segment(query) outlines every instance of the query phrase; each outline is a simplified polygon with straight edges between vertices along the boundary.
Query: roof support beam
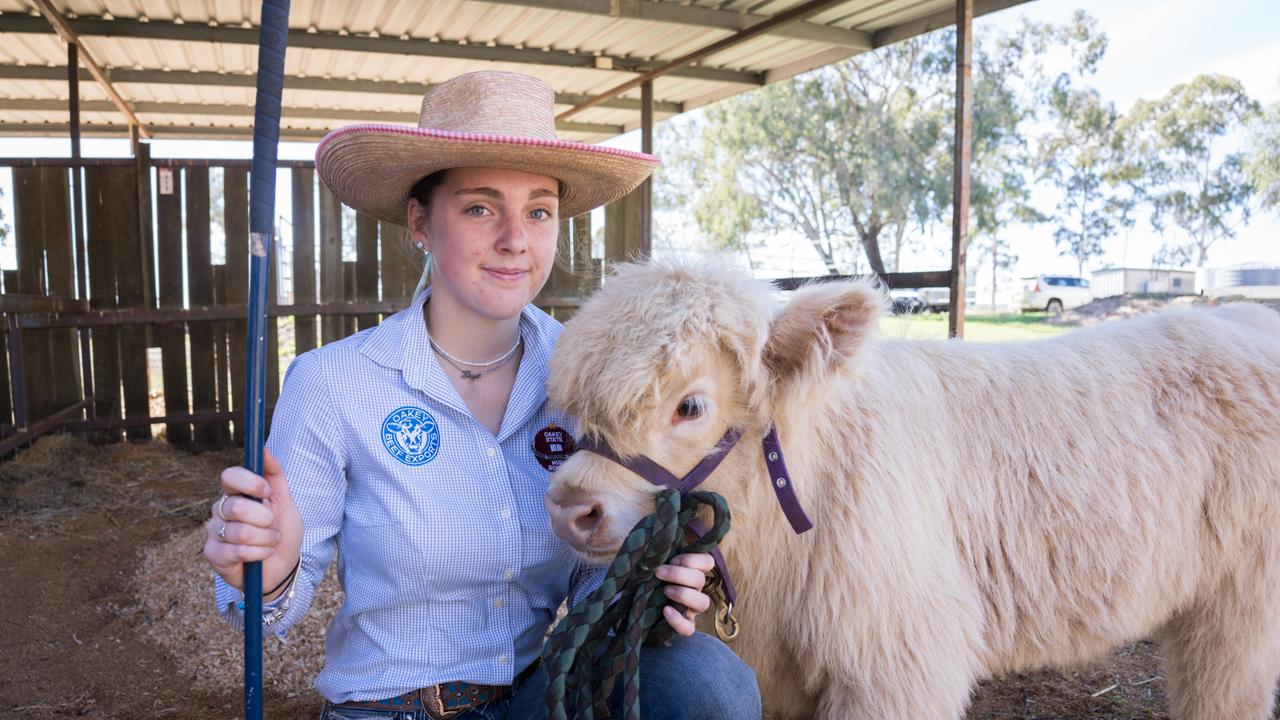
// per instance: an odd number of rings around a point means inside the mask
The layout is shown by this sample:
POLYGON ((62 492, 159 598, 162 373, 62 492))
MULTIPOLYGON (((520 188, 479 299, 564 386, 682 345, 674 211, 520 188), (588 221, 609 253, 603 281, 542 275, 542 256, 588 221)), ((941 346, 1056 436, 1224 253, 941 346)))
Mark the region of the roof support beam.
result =
POLYGON ((630 90, 663 75, 671 74, 690 64, 764 34, 778 27, 801 21, 845 0, 810 0, 755 25, 663 64, 631 80, 615 86, 591 99, 557 115, 555 120, 560 121, 630 90))
MULTIPOLYGON (((160 70, 135 70, 127 68, 109 68, 105 70, 109 79, 118 84, 138 83, 142 84, 191 85, 254 89, 256 76, 250 74, 231 74, 212 72, 167 72, 160 70)), ((420 98, 432 85, 428 84, 339 78, 326 78, 306 76, 285 76, 285 87, 289 90, 301 90, 402 95, 420 98)), ((66 67, 24 66, 0 65, 0 80, 60 80, 66 77, 66 67)), ((599 107, 637 111, 641 109, 641 102, 635 99, 619 97, 602 103, 599 107)), ((590 99, 589 95, 574 93, 556 93, 555 104, 572 106, 590 99)), ((666 101, 654 101, 654 112, 666 114, 678 114, 684 111, 683 103, 666 101)), ((83 80, 91 79, 90 75, 82 69, 79 76, 83 80)))
MULTIPOLYGON (((655 2, 651 0, 472 0, 476 1, 619 18, 644 20, 733 31, 739 31, 768 19, 768 16, 668 2, 655 2)), ((870 33, 806 22, 776 28, 767 34, 776 36, 818 42, 859 50, 868 50, 872 47, 870 33)))
MULTIPOLYGON (((336 108, 324 108, 314 109, 285 107, 282 111, 282 119, 326 120, 417 124, 419 117, 417 113, 403 112, 351 110, 336 108)), ((139 113, 184 115, 250 117, 255 109, 249 105, 207 104, 196 104, 169 102, 136 102, 133 108, 139 113)), ((6 108, 14 110, 39 111, 59 111, 65 109, 66 104, 60 100, 24 99, 11 99, 5 101, 6 108)), ((560 131, 595 134, 614 135, 623 133, 625 129, 618 125, 586 123, 565 122, 556 124, 560 131)), ((111 103, 104 101, 83 101, 79 103, 81 112, 110 112, 113 108, 111 103)))
MULTIPOLYGON (((518 63, 642 73, 654 67, 655 63, 637 58, 602 56, 558 50, 461 42, 438 39, 378 37, 325 31, 313 32, 291 29, 288 38, 289 48, 302 48, 518 63)), ((258 30, 254 28, 186 24, 158 21, 143 22, 127 19, 76 18, 66 21, 74 32, 84 36, 105 36, 174 41, 258 45, 258 30)), ((764 74, 707 67, 684 67, 670 74, 683 77, 758 86, 764 83, 764 74)), ((0 32, 16 32, 37 33, 46 31, 43 24, 30 16, 0 14, 0 32)))
MULTIPOLYGON (((922 18, 897 25, 880 29, 872 35, 872 47, 877 48, 940 29, 954 25, 957 19, 955 9, 946 9, 922 18)), ((1025 3, 1028 0, 974 0, 972 17, 977 17, 1025 3)))
POLYGON ((138 119, 128 105, 111 84, 104 72, 89 52, 82 44, 75 30, 69 26, 67 21, 52 5, 49 0, 33 0, 36 6, 52 28, 67 44, 76 46, 80 61, 111 99, 117 109, 129 120, 130 124, 137 126, 140 134, 144 137, 150 137, 145 126, 138 119))

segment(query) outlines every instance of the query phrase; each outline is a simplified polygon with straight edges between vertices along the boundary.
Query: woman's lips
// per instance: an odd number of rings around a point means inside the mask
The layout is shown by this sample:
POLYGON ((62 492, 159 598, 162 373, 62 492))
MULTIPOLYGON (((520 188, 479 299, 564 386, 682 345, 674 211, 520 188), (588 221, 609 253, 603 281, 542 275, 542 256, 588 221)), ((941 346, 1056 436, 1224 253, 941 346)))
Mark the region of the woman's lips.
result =
POLYGON ((483 268, 484 272, 496 279, 505 282, 516 282, 521 280, 529 274, 527 270, 492 268, 483 268))

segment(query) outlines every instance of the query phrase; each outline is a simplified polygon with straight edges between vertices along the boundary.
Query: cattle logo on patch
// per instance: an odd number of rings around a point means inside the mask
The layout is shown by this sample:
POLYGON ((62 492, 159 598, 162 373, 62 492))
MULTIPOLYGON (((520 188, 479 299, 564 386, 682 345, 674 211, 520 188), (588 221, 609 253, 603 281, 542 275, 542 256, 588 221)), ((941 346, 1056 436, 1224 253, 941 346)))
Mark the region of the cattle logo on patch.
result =
POLYGON ((572 434, 552 423, 537 432, 534 438, 533 453, 538 463, 549 471, 554 471, 572 454, 576 451, 576 444, 572 434))
POLYGON ((412 466, 419 466, 428 463, 437 456, 441 443, 441 438, 438 426, 434 418, 425 410, 412 406, 404 406, 393 411, 385 419, 381 427, 382 442, 387 451, 400 462, 412 466))

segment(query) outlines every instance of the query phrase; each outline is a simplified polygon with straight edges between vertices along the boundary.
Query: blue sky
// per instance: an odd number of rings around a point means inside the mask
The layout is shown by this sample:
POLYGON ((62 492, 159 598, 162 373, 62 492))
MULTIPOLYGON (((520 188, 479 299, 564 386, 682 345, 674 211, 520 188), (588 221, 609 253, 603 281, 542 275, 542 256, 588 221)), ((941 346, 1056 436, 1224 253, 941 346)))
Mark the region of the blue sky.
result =
MULTIPOLYGON (((1093 15, 1109 39, 1109 48, 1092 83, 1123 112, 1140 98, 1157 98, 1175 85, 1203 73, 1218 72, 1240 78, 1252 96, 1268 104, 1280 99, 1280 2, 1263 0, 1039 0, 977 20, 976 30, 1015 27, 1022 16, 1063 23, 1079 8, 1093 15)), ((1280 264, 1280 213, 1257 214, 1235 239, 1219 241, 1210 254, 1210 267, 1249 262, 1280 264)), ((1014 228, 1014 251, 1019 257, 1015 276, 1041 273, 1074 273, 1075 261, 1059 255, 1053 244, 1051 227, 1014 228)), ((1146 266, 1163 239, 1148 228, 1144 212, 1136 227, 1111 240, 1103 262, 1119 265, 1146 266)), ((823 271, 815 253, 803 243, 794 242, 764 251, 772 264, 767 275, 816 274, 823 271)), ((249 143, 160 142, 153 145, 153 156, 249 157, 249 143)), ((69 149, 67 140, 0 139, 0 156, 66 155, 69 149)), ((948 230, 943 227, 930 244, 935 249, 918 254, 904 270, 947 266, 948 230)), ((127 143, 120 141, 86 140, 85 155, 127 156, 127 143)), ((285 144, 281 145, 280 158, 311 158, 313 144, 285 144)), ((608 144, 638 149, 638 133, 631 133, 608 144)), ((11 197, 7 189, 0 208, 11 223, 11 197)), ((0 253, 0 266, 13 267, 11 246, 0 253)), ((288 214, 287 196, 281 195, 276 208, 283 214, 288 214)), ((1041 192, 1046 207, 1052 204, 1052 194, 1041 192)), ((1 173, 0 182, 7 185, 7 173, 1 173)))

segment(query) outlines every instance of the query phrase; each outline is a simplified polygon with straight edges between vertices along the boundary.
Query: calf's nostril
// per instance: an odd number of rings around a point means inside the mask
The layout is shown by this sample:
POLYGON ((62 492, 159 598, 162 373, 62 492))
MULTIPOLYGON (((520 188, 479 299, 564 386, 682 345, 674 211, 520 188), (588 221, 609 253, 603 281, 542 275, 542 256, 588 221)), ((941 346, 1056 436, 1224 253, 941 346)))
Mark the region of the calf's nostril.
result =
POLYGON ((589 535, 596 529, 603 515, 603 510, 600 504, 593 503, 588 506, 584 506, 582 510, 575 514, 572 520, 572 525, 575 532, 584 535, 589 535))

